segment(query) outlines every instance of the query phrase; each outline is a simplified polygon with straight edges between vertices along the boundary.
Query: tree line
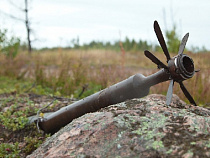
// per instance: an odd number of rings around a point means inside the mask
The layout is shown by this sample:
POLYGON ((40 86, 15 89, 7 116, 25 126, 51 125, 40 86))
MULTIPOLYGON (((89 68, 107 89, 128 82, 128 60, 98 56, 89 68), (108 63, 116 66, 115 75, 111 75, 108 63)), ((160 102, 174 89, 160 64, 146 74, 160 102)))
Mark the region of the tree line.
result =
POLYGON ((120 42, 121 44, 121 45, 125 51, 134 52, 143 50, 148 49, 150 49, 150 51, 153 47, 154 46, 146 41, 142 40, 141 39, 137 41, 134 39, 130 39, 127 37, 122 41, 118 40, 113 42, 108 41, 106 42, 100 41, 96 41, 94 40, 89 43, 87 43, 80 45, 79 43, 79 39, 75 40, 72 40, 72 46, 67 47, 65 48, 76 49, 85 49, 83 50, 92 49, 107 49, 111 50, 120 51, 120 42))
MULTIPOLYGON (((126 36, 124 40, 118 40, 113 42, 107 41, 106 42, 102 41, 96 41, 94 40, 88 43, 80 44, 79 39, 79 37, 76 38, 71 40, 71 44, 68 46, 62 48, 65 49, 82 49, 80 50, 99 49, 109 50, 120 51, 124 51, 132 53, 134 52, 148 50, 152 51, 161 52, 162 51, 160 46, 156 44, 152 43, 147 42, 149 41, 139 39, 141 40, 130 39, 126 36)), ((7 57, 14 58, 17 54, 17 53, 21 51, 25 51, 32 50, 32 48, 29 48, 28 42, 21 42, 19 38, 12 36, 13 37, 9 37, 7 34, 7 30, 2 30, 0 27, 0 53, 4 53, 7 57)), ((169 52, 176 53, 178 52, 179 47, 181 38, 180 38, 177 33, 176 28, 175 26, 172 30, 166 31, 165 35, 166 39, 166 41, 169 52)), ((208 52, 208 50, 204 47, 201 48, 197 47, 193 47, 191 48, 187 48, 187 51, 191 51, 195 53, 202 52, 208 52)), ((59 47, 51 48, 46 48, 48 47, 40 49, 41 50, 45 50, 56 49, 59 47)), ((38 50, 35 48, 33 48, 33 50, 38 50)))
MULTIPOLYGON (((122 49, 127 52, 134 52, 148 50, 159 52, 162 51, 162 50, 159 44, 157 44, 151 43, 145 40, 141 40, 130 39, 127 37, 126 36, 124 40, 119 40, 112 42, 108 41, 106 42, 100 41, 96 41, 94 40, 88 43, 82 44, 80 44, 79 39, 79 37, 78 37, 71 40, 71 45, 64 48, 65 49, 81 49, 85 50, 92 49, 101 49, 118 51, 122 50, 122 49)), ((168 30, 165 33, 165 38, 168 50, 170 51, 168 52, 176 53, 178 52, 181 40, 182 37, 180 36, 179 35, 177 31, 175 24, 173 28, 174 29, 168 30)), ((194 53, 204 52, 208 52, 208 50, 204 47, 200 48, 196 46, 192 46, 191 48, 188 47, 184 49, 187 51, 191 51, 194 53)), ((48 48, 43 48, 43 50, 46 49, 50 49, 48 48)), ((51 49, 55 49, 57 48, 53 48, 51 49)))

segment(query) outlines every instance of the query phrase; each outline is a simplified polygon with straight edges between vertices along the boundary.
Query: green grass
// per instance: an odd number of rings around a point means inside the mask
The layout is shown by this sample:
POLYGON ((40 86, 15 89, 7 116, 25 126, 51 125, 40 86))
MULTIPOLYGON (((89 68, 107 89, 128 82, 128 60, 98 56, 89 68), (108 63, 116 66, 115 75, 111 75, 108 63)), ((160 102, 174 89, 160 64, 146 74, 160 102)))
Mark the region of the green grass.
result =
POLYGON ((43 95, 48 95, 53 93, 52 89, 48 88, 49 87, 44 87, 40 85, 33 85, 36 84, 29 80, 18 80, 14 78, 3 76, 1 76, 0 79, 0 94, 11 93, 15 93, 20 94, 28 92, 43 95))

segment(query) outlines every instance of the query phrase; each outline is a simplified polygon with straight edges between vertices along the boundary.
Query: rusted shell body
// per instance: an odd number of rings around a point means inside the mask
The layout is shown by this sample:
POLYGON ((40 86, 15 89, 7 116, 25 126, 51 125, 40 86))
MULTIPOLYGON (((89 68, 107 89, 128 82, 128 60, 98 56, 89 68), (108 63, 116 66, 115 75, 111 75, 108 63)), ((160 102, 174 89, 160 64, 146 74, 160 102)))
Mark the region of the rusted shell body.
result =
POLYGON ((127 79, 109 87, 92 95, 85 98, 65 107, 61 109, 50 115, 46 118, 39 120, 39 127, 46 132, 54 132, 58 130, 62 127, 69 123, 74 119, 79 117, 85 114, 90 112, 94 112, 100 109, 110 105, 122 102, 126 100, 136 98, 140 98, 145 96, 148 95, 150 87, 161 82, 163 82, 169 80, 170 74, 168 73, 163 69, 162 69, 156 73, 146 77, 141 74, 137 74, 133 76, 132 76, 127 79))

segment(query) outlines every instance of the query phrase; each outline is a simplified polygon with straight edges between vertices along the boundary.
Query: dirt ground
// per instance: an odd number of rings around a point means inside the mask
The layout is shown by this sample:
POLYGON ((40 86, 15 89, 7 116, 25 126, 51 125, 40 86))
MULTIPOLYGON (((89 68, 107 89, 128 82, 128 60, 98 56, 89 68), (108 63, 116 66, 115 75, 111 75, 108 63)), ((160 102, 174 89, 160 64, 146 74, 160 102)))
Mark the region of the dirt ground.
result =
MULTIPOLYGON (((72 103, 73 99, 66 98, 60 97, 31 94, 21 94, 12 93, 8 94, 0 94, 0 115, 4 115, 10 111, 12 106, 17 105, 15 111, 23 111, 27 108, 28 110, 26 118, 27 117, 34 115, 36 115, 36 112, 40 109, 46 106, 48 107, 46 108, 41 111, 42 113, 58 111, 56 110, 60 109, 60 108, 72 103)), ((30 124, 32 123, 26 125, 23 129, 16 130, 8 129, 3 123, 1 120, 0 125, 0 144, 5 143, 10 144, 14 144, 18 141, 18 148, 20 151, 19 155, 21 156, 19 157, 25 157, 37 148, 49 135, 44 134, 41 130, 40 133, 37 128, 35 123, 30 124)), ((8 154, 13 152, 12 149, 6 149, 8 153, 8 154)), ((11 115, 11 117, 16 117, 12 115, 11 115)))

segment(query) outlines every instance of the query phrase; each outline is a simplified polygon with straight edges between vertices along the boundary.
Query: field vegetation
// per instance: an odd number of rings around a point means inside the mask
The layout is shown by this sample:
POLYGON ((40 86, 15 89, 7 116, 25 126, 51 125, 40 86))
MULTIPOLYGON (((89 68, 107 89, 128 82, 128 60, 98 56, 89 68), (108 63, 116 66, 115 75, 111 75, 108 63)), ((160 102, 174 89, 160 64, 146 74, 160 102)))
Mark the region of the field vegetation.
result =
MULTIPOLYGON (((12 60, 2 55, 0 58, 0 75, 16 80, 17 84, 12 89, 18 92, 36 92, 37 87, 42 87, 43 89, 47 89, 47 93, 43 91, 41 94, 51 94, 59 96, 73 96, 76 98, 82 98, 87 96, 120 81, 121 81, 137 73, 141 73, 146 76, 150 75, 158 70, 155 64, 145 57, 143 51, 132 53, 127 52, 123 57, 122 53, 110 50, 101 50, 97 49, 91 50, 67 50, 61 48, 51 51, 50 50, 38 51, 29 56, 25 53, 20 53, 12 60), (23 80, 32 82, 28 86, 20 87, 19 85, 23 80), (80 97, 79 94, 85 88, 84 92, 80 97)), ((193 78, 185 81, 184 82, 187 88, 200 106, 207 106, 210 102, 209 96, 210 94, 209 88, 210 82, 209 74, 210 76, 210 64, 208 60, 210 56, 210 53, 198 53, 184 52, 193 58, 196 69, 200 69, 200 72, 196 73, 193 78)), ((151 88, 151 93, 167 94, 168 83, 162 83, 151 88)), ((174 93, 178 95, 182 99, 187 102, 187 100, 178 86, 175 86, 174 93)), ((164 61, 166 60, 164 54, 160 52, 154 52, 155 56, 164 61)), ((8 92, 8 88, 4 85, 5 89, 1 89, 0 92, 3 93, 8 92)))

